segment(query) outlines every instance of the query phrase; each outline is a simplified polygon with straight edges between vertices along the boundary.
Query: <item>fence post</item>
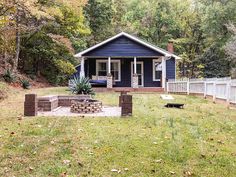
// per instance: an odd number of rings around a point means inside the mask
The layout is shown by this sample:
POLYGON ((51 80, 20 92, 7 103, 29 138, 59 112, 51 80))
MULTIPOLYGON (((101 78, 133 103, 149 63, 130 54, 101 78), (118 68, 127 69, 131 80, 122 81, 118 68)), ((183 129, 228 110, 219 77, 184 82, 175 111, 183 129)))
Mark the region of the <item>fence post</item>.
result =
POLYGON ((226 103, 227 101, 227 106, 231 105, 230 104, 230 96, 231 92, 230 94, 231 88, 231 81, 229 82, 227 82, 226 89, 226 96, 227 98, 226 103))
POLYGON ((206 100, 207 94, 207 81, 204 81, 204 97, 206 100))
POLYGON ((191 94, 190 93, 190 81, 191 80, 187 79, 187 95, 191 94))
POLYGON ((213 84, 213 101, 215 104, 216 98, 216 81, 214 81, 213 84))

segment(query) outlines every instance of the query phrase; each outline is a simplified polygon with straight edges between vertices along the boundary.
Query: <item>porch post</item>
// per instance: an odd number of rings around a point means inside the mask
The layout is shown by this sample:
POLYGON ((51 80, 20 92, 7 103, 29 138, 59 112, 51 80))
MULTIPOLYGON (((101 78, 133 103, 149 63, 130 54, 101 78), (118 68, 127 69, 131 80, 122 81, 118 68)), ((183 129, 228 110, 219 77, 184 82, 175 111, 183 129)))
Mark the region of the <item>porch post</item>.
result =
POLYGON ((82 57, 81 60, 80 67, 81 65, 80 70, 80 78, 83 77, 85 77, 84 66, 84 57, 82 57))
POLYGON ((108 57, 108 74, 111 74, 111 57, 108 57))
POLYGON ((162 87, 165 91, 166 83, 166 57, 162 57, 162 87))
POLYGON ((111 73, 111 57, 108 57, 108 67, 107 80, 107 88, 110 88, 110 90, 113 86, 113 79, 111 73))
POLYGON ((138 88, 138 81, 137 68, 137 59, 138 58, 134 57, 134 72, 132 78, 132 87, 134 88, 138 88))
POLYGON ((134 59, 134 74, 137 74, 137 60, 135 56, 134 59))

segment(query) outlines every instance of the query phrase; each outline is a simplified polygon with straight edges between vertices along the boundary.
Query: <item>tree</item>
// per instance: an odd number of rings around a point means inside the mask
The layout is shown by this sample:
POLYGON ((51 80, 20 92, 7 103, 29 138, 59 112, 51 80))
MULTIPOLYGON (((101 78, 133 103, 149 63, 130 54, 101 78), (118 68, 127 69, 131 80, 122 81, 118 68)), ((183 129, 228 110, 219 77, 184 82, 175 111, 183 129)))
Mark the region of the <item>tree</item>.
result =
POLYGON ((111 3, 103 3, 96 0, 88 0, 88 2, 84 9, 84 13, 87 20, 89 26, 91 30, 91 38, 89 38, 88 43, 90 46, 95 44, 105 39, 113 33, 110 31, 112 22, 112 16, 113 12, 112 5, 111 3))
POLYGON ((235 70, 236 66, 236 27, 232 24, 230 24, 227 26, 229 31, 232 32, 233 35, 226 44, 225 46, 225 50, 232 67, 232 71, 231 72, 233 77, 236 78, 236 68, 235 70))
POLYGON ((43 25, 41 25, 39 30, 25 31, 22 38, 21 55, 20 69, 26 73, 32 75, 43 76, 47 78, 47 80, 54 84, 60 84, 64 83, 73 70, 71 66, 78 64, 73 56, 76 49, 80 47, 76 42, 83 41, 85 36, 89 33, 89 30, 84 23, 84 18, 79 15, 84 15, 76 11, 70 6, 63 3, 59 5, 60 1, 53 3, 48 1, 44 2, 43 0, 42 5, 46 8, 57 9, 57 12, 51 13, 51 18, 39 19, 40 21, 44 20, 44 23, 39 23, 43 25))
POLYGON ((216 77, 223 77, 230 76, 230 62, 224 59, 225 55, 224 51, 219 44, 214 44, 205 51, 203 55, 199 58, 200 62, 203 63, 203 67, 204 65, 203 69, 202 67, 203 77, 207 78, 216 77))

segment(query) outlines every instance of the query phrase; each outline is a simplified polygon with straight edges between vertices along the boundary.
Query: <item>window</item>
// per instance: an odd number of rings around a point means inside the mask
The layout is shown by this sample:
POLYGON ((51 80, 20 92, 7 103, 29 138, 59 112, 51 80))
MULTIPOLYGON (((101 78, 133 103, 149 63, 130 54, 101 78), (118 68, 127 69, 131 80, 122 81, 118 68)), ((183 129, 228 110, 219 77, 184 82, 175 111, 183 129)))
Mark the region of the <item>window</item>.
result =
POLYGON ((119 65, 119 61, 114 62, 116 61, 112 62, 111 63, 111 73, 114 78, 114 80, 117 80, 115 81, 120 80, 119 77, 120 72, 119 65))
POLYGON ((98 76, 107 76, 107 63, 105 62, 99 62, 98 65, 98 76))
MULTIPOLYGON (((96 63, 96 75, 99 76, 107 76, 108 70, 108 60, 97 60, 96 63)), ((120 60, 111 60, 111 73, 115 81, 120 81, 120 60)))
POLYGON ((153 81, 160 81, 160 80, 162 76, 162 64, 160 59, 154 59, 153 62, 153 81))

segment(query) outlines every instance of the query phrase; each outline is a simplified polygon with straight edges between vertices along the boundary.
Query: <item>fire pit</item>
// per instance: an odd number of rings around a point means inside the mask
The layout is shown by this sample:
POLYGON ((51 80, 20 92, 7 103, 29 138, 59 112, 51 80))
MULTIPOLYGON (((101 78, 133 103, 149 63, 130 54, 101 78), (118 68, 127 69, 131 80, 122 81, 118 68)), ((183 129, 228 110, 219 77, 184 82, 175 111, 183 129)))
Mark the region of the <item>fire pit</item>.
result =
POLYGON ((97 113, 102 111, 102 102, 101 102, 97 100, 89 99, 86 99, 82 100, 78 100, 74 101, 76 100, 71 101, 71 107, 70 111, 73 113, 97 113))

